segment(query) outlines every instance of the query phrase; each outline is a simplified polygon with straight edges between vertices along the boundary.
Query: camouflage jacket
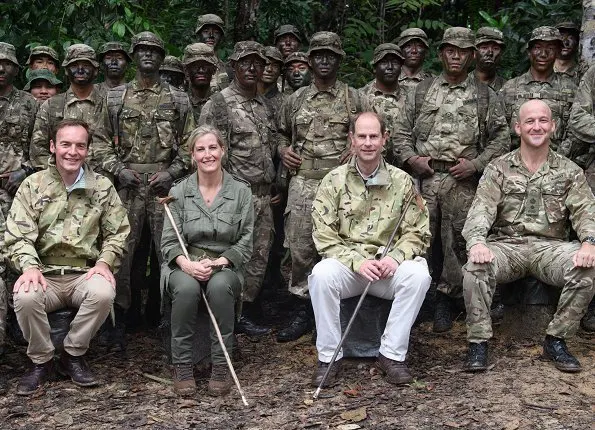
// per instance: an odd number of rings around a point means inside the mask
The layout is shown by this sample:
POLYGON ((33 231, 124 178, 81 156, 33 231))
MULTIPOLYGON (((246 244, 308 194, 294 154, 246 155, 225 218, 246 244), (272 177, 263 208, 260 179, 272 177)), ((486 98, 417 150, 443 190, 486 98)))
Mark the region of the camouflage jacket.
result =
POLYGON ((94 156, 100 163, 102 169, 116 176, 130 164, 161 164, 174 179, 182 177, 190 167, 190 159, 186 146, 186 141, 195 126, 194 116, 190 110, 190 103, 185 93, 168 85, 164 85, 159 82, 147 89, 141 88, 135 79, 128 84, 111 89, 108 93, 106 101, 100 113, 101 129, 108 132, 93 135, 94 156), (117 113, 117 121, 113 120, 117 113), (181 104, 175 101, 179 99, 181 104))
POLYGON ((28 93, 14 88, 5 96, 0 96, 0 146, 3 155, 0 158, 0 173, 7 173, 20 169, 24 166, 30 167, 29 156, 29 146, 37 109, 37 104, 34 98, 28 93))
POLYGON ((422 69, 417 74, 413 76, 407 76, 402 69, 398 79, 399 81, 399 87, 405 92, 405 96, 412 92, 419 83, 425 79, 434 77, 435 75, 430 72, 426 71, 422 69))
MULTIPOLYGON (((497 92, 502 88, 506 81, 503 77, 497 74, 496 74, 492 80, 493 81, 487 82, 486 82, 489 86, 491 88, 496 92, 497 92)), ((476 80, 477 78, 477 73, 476 75, 476 80)))
POLYGON ((483 127, 485 131, 485 147, 480 141, 480 133, 478 109, 478 85, 486 85, 477 82, 474 75, 470 73, 464 82, 451 86, 442 75, 434 79, 426 94, 421 106, 416 106, 416 98, 415 91, 408 94, 404 115, 400 116, 396 123, 394 135, 395 155, 401 166, 414 155, 428 156, 433 159, 454 162, 459 158, 465 158, 471 160, 477 171, 481 172, 492 159, 507 152, 510 146, 510 139, 502 102, 494 91, 486 86, 488 99, 486 105, 487 113, 483 127))
POLYGON ((187 94, 189 98, 192 107, 195 123, 198 124, 199 122, 200 114, 204 106, 209 99, 211 95, 218 91, 213 90, 213 87, 210 87, 206 97, 202 98, 196 96, 192 93, 191 89, 188 89, 187 94))
MULTIPOLYGON (((312 208, 313 226, 313 239, 317 250, 322 257, 336 259, 356 273, 363 262, 381 254, 401 215, 405 202, 411 195, 416 193, 411 177, 403 171, 382 161, 376 175, 365 182, 357 170, 355 156, 350 162, 335 169, 325 176, 318 189, 312 208)), ((408 208, 402 223, 395 237, 396 241, 387 254, 400 263, 417 255, 423 255, 430 243, 429 215, 426 205, 421 196, 415 196, 408 208)))
POLYGON ((567 70, 562 72, 557 67, 554 63, 554 72, 569 78, 578 86, 581 79, 582 73, 583 71, 581 66, 577 61, 574 65, 567 70))
POLYGON ((212 76, 210 84, 211 90, 213 92, 217 92, 222 90, 228 87, 230 83, 230 79, 227 70, 226 64, 221 59, 217 58, 217 68, 215 72, 212 76))
POLYGON ((576 86, 570 78, 554 72, 547 81, 535 81, 530 71, 506 82, 500 91, 505 105, 506 118, 509 123, 512 147, 517 148, 520 144, 520 139, 514 130, 514 126, 520 106, 526 101, 532 99, 540 99, 547 103, 552 111, 552 117, 556 124, 556 129, 551 139, 552 149, 556 150, 564 138, 572 104, 576 90, 576 86))
POLYGON ((16 269, 21 272, 31 267, 37 267, 44 273, 54 271, 58 268, 66 268, 78 271, 86 271, 98 261, 106 262, 114 273, 119 265, 130 229, 127 213, 110 181, 104 177, 95 173, 85 164, 81 185, 68 193, 52 156, 48 169, 35 173, 24 180, 16 194, 6 222, 5 242, 10 260, 16 269), (57 265, 51 262, 43 263, 47 257, 65 259, 65 264, 57 265), (67 264, 69 259, 80 260, 81 264, 67 264))
MULTIPOLYGON (((49 145, 51 137, 56 126, 62 119, 77 119, 86 121, 94 135, 101 136, 106 139, 105 131, 101 126, 99 119, 104 100, 100 91, 95 87, 86 99, 78 99, 70 87, 65 93, 58 94, 45 101, 40 107, 36 117, 30 147, 30 157, 33 167, 40 169, 47 168, 50 154, 49 145)), ((91 155, 88 161, 91 167, 95 167, 94 150, 94 145, 91 145, 91 155)))
POLYGON ((241 94, 234 80, 230 85, 219 93, 223 99, 227 108, 225 113, 219 113, 213 97, 204 105, 201 114, 199 124, 210 124, 218 128, 224 137, 228 148, 226 160, 224 166, 229 172, 247 181, 253 186, 258 185, 271 184, 275 177, 275 171, 273 159, 276 149, 277 139, 276 123, 265 99, 259 95, 252 98, 248 98, 241 94), (227 119, 224 125, 219 119, 227 113, 227 119))
POLYGON ((525 166, 517 149, 493 161, 486 169, 480 181, 462 233, 468 250, 475 244, 505 238, 537 237, 560 240, 569 240, 570 223, 581 241, 587 236, 595 236, 595 198, 581 169, 569 160, 550 149, 547 160, 536 173, 531 173, 525 166))
POLYGON ((268 104, 271 111, 276 121, 278 116, 281 109, 282 104, 286 96, 278 89, 276 85, 267 92, 263 94, 264 99, 268 104))

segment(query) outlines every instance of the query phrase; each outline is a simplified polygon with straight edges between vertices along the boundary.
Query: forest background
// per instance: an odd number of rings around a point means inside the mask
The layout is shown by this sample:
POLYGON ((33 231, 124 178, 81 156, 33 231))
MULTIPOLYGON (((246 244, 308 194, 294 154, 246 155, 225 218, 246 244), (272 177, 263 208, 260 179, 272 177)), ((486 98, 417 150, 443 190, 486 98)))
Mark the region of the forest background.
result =
POLYGON ((433 45, 425 67, 436 72, 441 68, 435 54, 444 29, 450 26, 465 26, 474 30, 485 25, 499 28, 504 32, 506 45, 500 74, 507 78, 521 74, 529 68, 524 46, 533 28, 570 20, 580 25, 583 9, 579 0, 529 0, 525 1, 503 0, 212 0, 9 0, 0 4, 0 40, 15 45, 20 64, 25 64, 30 48, 39 45, 49 45, 58 50, 62 58, 65 49, 73 43, 85 43, 97 49, 103 42, 115 40, 129 43, 132 35, 145 30, 153 31, 164 39, 168 54, 180 56, 185 45, 198 41, 194 33, 198 15, 215 12, 225 20, 226 32, 220 56, 226 59, 236 41, 252 39, 271 46, 274 41, 274 31, 280 24, 295 24, 307 39, 316 31, 329 30, 341 35, 347 56, 342 65, 340 78, 356 87, 360 87, 373 78, 370 62, 374 47, 381 43, 396 41, 401 31, 410 27, 419 27, 425 30, 433 45))

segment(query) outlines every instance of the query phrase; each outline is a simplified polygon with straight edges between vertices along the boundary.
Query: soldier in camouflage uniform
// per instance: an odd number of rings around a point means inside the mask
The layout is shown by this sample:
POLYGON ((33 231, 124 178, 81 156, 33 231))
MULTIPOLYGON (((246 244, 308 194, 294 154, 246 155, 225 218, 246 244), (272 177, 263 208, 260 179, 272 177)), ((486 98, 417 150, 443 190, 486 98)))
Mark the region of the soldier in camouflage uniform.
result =
POLYGON ((506 118, 510 126, 510 131, 513 149, 519 146, 519 137, 515 134, 514 127, 518 110, 521 104, 530 99, 540 99, 546 102, 552 111, 556 127, 551 139, 552 149, 556 150, 565 136, 566 127, 576 90, 576 84, 568 77, 554 72, 554 63, 562 45, 562 38, 559 31, 552 27, 543 26, 533 30, 529 39, 527 52, 531 65, 529 70, 524 74, 506 82, 500 92, 505 104, 506 118))
POLYGON ((462 295, 462 282, 461 267, 466 261, 466 253, 461 231, 477 185, 477 177, 492 159, 509 151, 510 142, 503 106, 496 93, 484 83, 477 81, 474 74, 468 72, 475 53, 474 35, 471 30, 460 27, 452 27, 445 31, 439 50, 439 56, 443 65, 443 74, 419 84, 408 96, 405 112, 397 121, 395 129, 395 155, 401 164, 410 168, 428 205, 430 216, 430 227, 433 239, 429 258, 434 278, 437 282, 436 305, 433 330, 437 332, 448 331, 452 326, 451 308, 455 299, 462 295))
MULTIPOLYGON (((378 366, 387 376, 387 381, 394 384, 409 384, 413 379, 405 363, 410 331, 420 309, 431 281, 426 261, 422 256, 430 244, 429 213, 422 199, 418 196, 411 178, 403 171, 386 163, 381 156, 383 146, 388 139, 388 133, 379 115, 368 112, 356 115, 349 135, 354 156, 350 162, 331 171, 320 183, 313 205, 313 237, 316 248, 323 258, 314 268, 307 280, 315 314, 317 333, 318 367, 311 382, 315 386, 319 385, 341 337, 340 300, 361 294, 368 281, 373 282, 369 291, 371 295, 391 300, 393 303, 380 344, 378 366), (380 259, 388 241, 402 213, 406 214, 385 257, 380 259)), ((331 370, 335 377, 340 364, 339 360, 331 370)), ((326 380, 327 386, 333 382, 326 380)))
POLYGON ((140 241, 143 228, 147 223, 160 263, 162 259, 160 241, 163 223, 163 207, 156 201, 156 197, 167 195, 173 181, 185 175, 190 167, 189 155, 184 145, 195 124, 188 97, 185 93, 167 84, 161 84, 159 77, 159 68, 165 56, 163 41, 151 32, 141 32, 132 38, 130 53, 137 67, 136 78, 125 85, 110 90, 107 94, 107 99, 100 113, 101 129, 107 131, 108 139, 105 132, 93 136, 96 158, 100 160, 102 169, 114 176, 119 195, 127 209, 132 231, 126 243, 127 251, 118 274, 117 292, 115 301, 116 327, 112 340, 119 348, 124 349, 124 313, 131 305, 131 285, 130 281, 132 262, 140 241))
POLYGON ((502 57, 505 46, 503 34, 499 29, 491 27, 482 27, 476 31, 475 47, 477 51, 476 58, 476 65, 475 74, 476 78, 490 86, 494 91, 498 92, 505 83, 505 79, 497 73, 502 57))
POLYGON ((288 327, 278 333, 277 340, 281 342, 295 340, 312 329, 313 317, 308 294, 307 277, 319 259, 312 237, 312 221, 311 210, 317 187, 324 176, 343 162, 349 155, 348 135, 350 118, 362 109, 362 102, 357 91, 336 79, 344 53, 340 37, 335 33, 323 31, 313 34, 308 55, 313 72, 314 80, 309 86, 300 88, 288 97, 283 104, 279 118, 280 143, 279 154, 285 167, 292 173, 288 189, 287 206, 285 212, 285 247, 290 249, 292 266, 289 290, 294 296, 296 314, 288 327))
POLYGON ((198 122, 202 108, 214 92, 213 88, 210 84, 213 75, 217 69, 217 59, 212 47, 203 43, 194 43, 185 48, 182 61, 188 82, 188 94, 193 111, 195 121, 198 122))
POLYGON ((39 45, 31 49, 26 65, 28 66, 27 77, 28 78, 29 71, 44 69, 50 70, 54 75, 58 74, 60 62, 58 54, 52 47, 39 45))
POLYGON ((29 92, 35 99, 40 106, 43 102, 56 95, 61 90, 62 82, 52 73, 46 69, 38 69, 31 71, 28 75, 29 79, 27 83, 23 88, 23 90, 29 92))
POLYGON ((217 56, 217 48, 222 41, 225 33, 223 20, 218 16, 214 14, 206 14, 198 17, 195 33, 198 36, 199 42, 207 44, 213 48, 217 62, 217 70, 213 75, 211 85, 214 91, 218 91, 228 86, 233 74, 228 73, 225 63, 217 56))
POLYGON ((595 198, 581 169, 568 159, 554 152, 550 147, 550 139, 556 125, 547 104, 540 100, 531 100, 521 106, 515 129, 522 139, 520 148, 495 160, 485 169, 463 230, 470 259, 464 268, 464 294, 467 311, 467 337, 470 342, 466 367, 468 371, 482 371, 488 368, 488 341, 492 336, 490 313, 490 302, 497 284, 510 282, 531 274, 546 283, 562 288, 557 310, 547 329, 543 349, 543 356, 553 361, 558 369, 565 372, 577 372, 581 370, 580 362, 566 349, 565 339, 573 335, 595 292, 593 282, 595 275, 595 198), (581 243, 569 240, 570 226, 574 229, 581 243))
POLYGON ((77 386, 97 386, 98 381, 85 363, 84 357, 91 339, 109 314, 114 297, 115 280, 113 274, 117 270, 130 229, 125 210, 110 180, 93 172, 84 162, 89 149, 90 133, 86 123, 78 120, 64 120, 56 126, 56 134, 52 137, 50 149, 52 153, 48 168, 27 178, 17 192, 6 222, 5 246, 12 265, 21 275, 14 285, 14 307, 19 324, 28 343, 27 354, 33 363, 33 368, 20 381, 17 387, 17 395, 32 395, 53 373, 54 349, 50 337, 50 327, 46 313, 68 306, 79 308, 64 341, 59 363, 60 373, 69 376, 77 386))
POLYGON ((251 186, 254 206, 254 250, 250 262, 246 265, 245 282, 243 293, 244 310, 236 327, 236 333, 244 333, 250 336, 259 336, 268 333, 269 329, 257 325, 252 319, 257 311, 252 304, 257 298, 261 290, 272 240, 273 223, 271 205, 272 184, 275 178, 273 159, 276 149, 276 125, 274 116, 263 96, 257 94, 257 85, 263 73, 267 60, 264 47, 259 43, 251 41, 237 42, 229 59, 234 70, 234 78, 231 84, 219 93, 214 94, 202 109, 199 123, 213 125, 219 130, 224 137, 228 151, 224 169, 248 182, 251 186))
POLYGON ((300 52, 296 52, 289 55, 284 61, 285 71, 285 85, 283 89, 284 94, 290 94, 302 87, 310 85, 312 78, 312 70, 309 64, 307 54, 300 52))
POLYGON ((168 55, 165 58, 159 69, 160 77, 162 84, 169 84, 181 90, 185 91, 184 85, 185 77, 183 65, 181 61, 175 56, 168 55))
POLYGON ((280 52, 283 58, 286 59, 291 54, 299 51, 301 46, 301 40, 300 33, 296 26, 289 24, 279 26, 275 31, 274 36, 274 42, 276 47, 280 52))
POLYGON ((554 71, 570 78, 578 86, 582 75, 580 66, 577 60, 577 56, 579 48, 579 44, 580 30, 579 26, 572 22, 563 22, 556 25, 556 28, 559 30, 562 37, 562 46, 554 64, 554 71))
POLYGON ((268 102, 272 112, 276 116, 280 110, 283 100, 283 93, 278 89, 277 82, 281 75, 283 64, 283 58, 278 49, 272 46, 267 46, 265 49, 265 54, 267 58, 267 63, 261 78, 258 84, 258 91, 268 102))
POLYGON ((102 45, 98 52, 98 57, 104 77, 104 82, 95 85, 104 95, 105 95, 109 89, 125 84, 125 75, 128 67, 132 60, 125 46, 119 42, 107 42, 102 45))
POLYGON ((412 90, 422 81, 427 78, 433 77, 432 73, 423 70, 424 61, 429 48, 428 38, 425 32, 419 28, 412 28, 402 31, 399 37, 398 44, 405 58, 399 78, 399 84, 402 89, 408 93, 412 90))
MULTIPOLYGON (((63 119, 78 119, 86 122, 94 133, 100 133, 104 131, 97 124, 103 104, 103 94, 92 84, 98 73, 99 64, 96 59, 96 53, 90 46, 82 44, 74 44, 69 47, 62 65, 65 69, 70 85, 67 91, 49 99, 41 105, 36 117, 30 147, 30 158, 33 167, 38 170, 46 168, 48 164, 50 140, 56 125, 63 119)), ((98 167, 94 160, 93 153, 96 145, 92 145, 91 152, 88 162, 94 170, 98 167)))
POLYGON ((374 112, 382 115, 389 133, 389 138, 383 150, 385 153, 385 157, 389 163, 395 165, 392 137, 395 124, 398 117, 404 114, 406 96, 404 91, 400 88, 398 79, 404 59, 401 49, 397 45, 389 43, 385 43, 376 47, 374 51, 374 55, 372 63, 375 69, 375 79, 359 90, 362 97, 367 99, 369 104, 373 107, 374 112))

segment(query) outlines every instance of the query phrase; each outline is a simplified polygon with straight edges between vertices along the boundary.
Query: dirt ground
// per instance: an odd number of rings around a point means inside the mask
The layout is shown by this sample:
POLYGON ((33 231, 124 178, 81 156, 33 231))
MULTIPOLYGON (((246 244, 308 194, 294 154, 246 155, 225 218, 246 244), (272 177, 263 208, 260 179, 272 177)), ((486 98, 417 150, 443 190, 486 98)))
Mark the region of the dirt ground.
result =
POLYGON ((387 384, 376 370, 372 359, 344 359, 340 382, 334 387, 324 390, 317 401, 311 400, 314 389, 308 384, 316 362, 315 348, 309 335, 288 344, 277 344, 273 334, 255 343, 240 335, 241 358, 235 366, 249 404, 244 407, 236 390, 222 398, 210 398, 205 391, 209 373, 197 375, 199 393, 193 398, 180 399, 173 393, 168 366, 164 362, 160 339, 156 331, 146 331, 129 335, 128 359, 124 360, 95 346, 89 352, 89 363, 104 382, 100 387, 89 389, 78 388, 68 380, 56 380, 31 398, 25 399, 15 395, 16 384, 28 363, 24 348, 11 346, 0 362, 0 377, 7 381, 8 388, 0 398, 0 429, 46 429, 55 428, 86 429, 123 429, 140 427, 159 429, 360 429, 570 429, 583 430, 592 428, 595 421, 595 336, 581 331, 568 345, 584 366, 583 372, 575 375, 560 373, 548 362, 540 361, 541 348, 538 340, 518 341, 506 337, 497 330, 491 346, 491 369, 482 374, 472 375, 461 371, 466 348, 464 322, 457 321, 453 330, 446 334, 433 334, 429 321, 414 327, 408 360, 416 379, 409 386, 397 387, 387 384))

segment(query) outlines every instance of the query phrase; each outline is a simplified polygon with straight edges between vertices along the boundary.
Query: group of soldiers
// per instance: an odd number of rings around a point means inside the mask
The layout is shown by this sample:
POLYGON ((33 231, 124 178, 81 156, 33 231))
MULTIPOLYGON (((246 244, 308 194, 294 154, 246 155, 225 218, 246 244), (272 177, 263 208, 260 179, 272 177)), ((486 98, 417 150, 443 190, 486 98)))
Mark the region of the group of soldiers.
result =
MULTIPOLYGON (((595 66, 586 71, 577 62, 579 29, 573 22, 533 30, 526 46, 531 69, 508 82, 497 73, 507 43, 499 29, 486 27, 474 31, 461 27, 447 28, 437 50, 443 70, 437 77, 423 69, 431 45, 425 32, 417 27, 403 30, 397 42, 377 45, 373 57, 374 81, 357 90, 337 79, 345 55, 339 35, 324 30, 311 36, 306 53, 301 51, 303 36, 294 25, 281 25, 275 32, 275 45, 266 47, 255 41, 239 41, 225 63, 216 52, 226 33, 222 18, 208 13, 197 18, 196 42, 185 47, 182 59, 167 56, 163 41, 150 31, 134 35, 129 49, 119 42, 108 42, 96 50, 85 44, 70 45, 62 62, 52 47, 35 46, 27 61, 27 84, 22 92, 12 85, 20 69, 13 45, 0 42, 0 179, 0 213, 5 218, 20 183, 33 172, 47 168, 52 137, 57 124, 65 118, 86 121, 91 131, 90 166, 113 182, 128 213, 131 229, 121 267, 116 275, 115 326, 105 325, 106 340, 124 349, 125 315, 131 304, 131 275, 144 228, 148 229, 159 263, 163 210, 155 198, 166 196, 173 183, 193 170, 184 144, 197 125, 211 124, 223 134, 227 148, 226 170, 250 184, 254 203, 254 252, 246 271, 242 313, 235 331, 257 337, 271 330, 258 324, 258 300, 269 261, 275 261, 275 249, 289 249, 288 287, 293 299, 294 318, 276 335, 279 342, 295 340, 313 329, 314 317, 308 290, 308 277, 319 258, 312 236, 312 205, 321 179, 351 156, 348 140, 349 124, 358 112, 372 111, 382 115, 390 132, 383 157, 390 163, 410 173, 429 210, 429 226, 432 237, 429 262, 436 288, 434 332, 449 331, 455 306, 463 291, 462 267, 468 259, 462 232, 482 171, 492 160, 519 146, 514 127, 520 105, 531 99, 543 100, 550 108, 556 125, 551 148, 575 160, 586 171, 591 187, 595 187, 595 114, 593 110, 595 66), (136 68, 134 80, 125 82, 126 71, 133 62, 136 68), (68 88, 56 77, 61 65, 68 82, 68 88), (94 83, 101 69, 105 81, 94 83)), ((8 299, 5 287, 0 289, 0 345, 3 341, 8 299)), ((584 329, 595 330, 595 318, 591 311, 583 320, 584 329)), ((10 283, 10 272, 4 267, 3 281, 10 283)))

